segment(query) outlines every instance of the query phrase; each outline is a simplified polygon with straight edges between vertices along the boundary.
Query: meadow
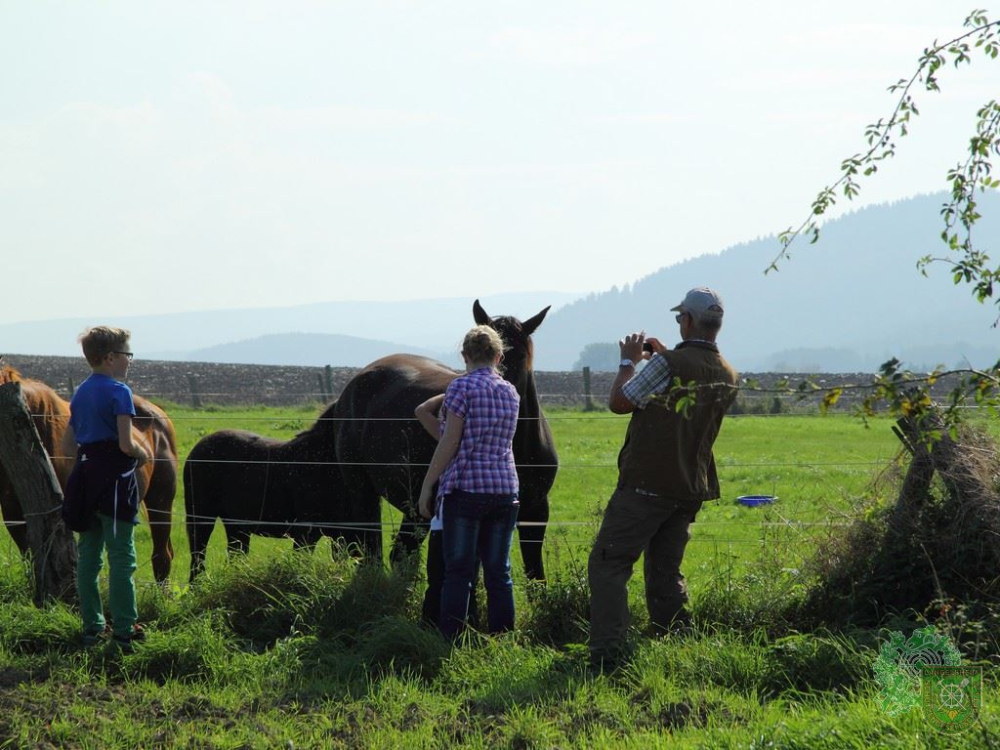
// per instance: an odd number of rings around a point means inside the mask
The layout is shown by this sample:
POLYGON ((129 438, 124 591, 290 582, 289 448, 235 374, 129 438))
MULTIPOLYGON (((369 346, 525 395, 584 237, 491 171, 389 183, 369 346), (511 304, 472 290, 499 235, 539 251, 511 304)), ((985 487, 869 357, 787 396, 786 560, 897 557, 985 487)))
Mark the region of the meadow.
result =
MULTIPOLYGON (((325 539, 315 553, 294 553, 290 541, 253 538, 249 556, 227 559, 221 528, 212 536, 205 577, 189 588, 182 491, 175 502, 174 565, 168 586, 156 586, 150 569, 148 528, 138 529, 140 616, 150 635, 134 655, 123 656, 111 647, 82 650, 76 612, 61 603, 39 610, 31 605, 28 573, 7 537, 0 540, 0 747, 176 747, 207 748, 394 747, 969 748, 1000 747, 995 673, 987 666, 981 724, 959 734, 935 730, 917 709, 893 718, 880 707, 872 664, 889 632, 925 625, 922 612, 886 612, 881 628, 817 628, 795 621, 796 604, 810 584, 809 560, 824 539, 853 518, 894 500, 902 465, 889 419, 873 419, 867 428, 851 416, 740 416, 727 419, 716 449, 724 497, 706 504, 693 528, 685 566, 696 624, 695 634, 654 639, 646 636, 640 565, 631 586, 636 650, 628 665, 607 674, 590 671, 586 647, 586 558, 603 507, 616 481, 615 461, 627 421, 608 413, 551 408, 548 413, 561 458, 546 544, 547 586, 525 582, 514 552, 518 629, 497 639, 472 635, 456 649, 418 625, 422 566, 363 566, 325 539), (750 509, 736 502, 738 495, 777 495, 775 503, 750 509)), ((285 439, 312 424, 319 407, 191 410, 170 404, 182 459, 201 436, 229 426, 285 439)), ((385 538, 390 539, 400 514, 384 506, 385 538)), ((994 649, 982 659, 989 666, 999 659, 994 649)))

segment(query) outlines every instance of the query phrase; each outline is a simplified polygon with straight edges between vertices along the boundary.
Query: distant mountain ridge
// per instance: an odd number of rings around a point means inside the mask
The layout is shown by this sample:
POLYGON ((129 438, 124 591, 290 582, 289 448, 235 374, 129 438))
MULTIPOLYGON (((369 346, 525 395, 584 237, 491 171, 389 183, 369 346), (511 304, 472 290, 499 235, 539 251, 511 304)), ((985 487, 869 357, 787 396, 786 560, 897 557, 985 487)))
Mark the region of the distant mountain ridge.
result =
POLYGON ((457 352, 438 352, 417 347, 409 347, 396 343, 336 334, 289 333, 285 334, 273 334, 199 349, 190 353, 187 361, 223 363, 246 363, 270 365, 309 366, 321 367, 331 363, 331 357, 335 352, 337 367, 361 367, 375 360, 393 353, 406 351, 444 361, 457 368, 461 361, 457 352))
MULTIPOLYGON (((473 325, 472 307, 476 294, 464 297, 385 302, 373 301, 336 301, 288 307, 211 310, 97 319, 79 318, 0 324, 0 352, 78 357, 77 335, 87 326, 105 322, 130 329, 137 354, 143 358, 172 361, 204 360, 207 350, 225 346, 221 356, 247 357, 246 364, 290 364, 274 361, 275 347, 291 353, 290 347, 277 345, 277 337, 249 343, 251 339, 284 336, 305 346, 322 347, 323 364, 340 365, 352 360, 361 340, 372 342, 371 351, 428 353, 448 361, 458 361, 457 352, 465 331, 473 325), (304 339, 305 335, 333 335, 323 345, 316 339, 304 339)), ((478 296, 485 309, 492 314, 513 314, 526 319, 550 304, 555 309, 581 296, 574 293, 541 291, 478 296)), ((312 354, 301 352, 293 354, 297 360, 312 359, 312 354)))
MULTIPOLYGON (((780 249, 776 237, 760 239, 664 268, 624 288, 589 295, 554 312, 536 334, 536 366, 542 369, 570 368, 587 344, 617 341, 624 334, 642 329, 671 343, 677 339, 677 327, 669 308, 677 304, 687 289, 708 284, 720 292, 726 304, 725 324, 718 340, 723 351, 738 369, 759 372, 776 371, 869 372, 894 355, 913 367, 968 363, 985 367, 1000 358, 1000 331, 992 326, 1000 311, 991 301, 981 305, 972 298, 968 285, 953 285, 949 268, 937 263, 926 278, 916 270, 916 261, 924 255, 941 256, 948 251, 939 237, 942 228, 939 210, 946 196, 933 195, 862 209, 825 224, 817 245, 801 239, 777 273, 763 273, 780 249)), ((980 198, 981 218, 974 234, 979 247, 1000 250, 1000 195, 993 191, 980 198)))
MULTIPOLYGON (((763 273, 780 249, 776 237, 762 238, 660 269, 629 285, 583 296, 552 292, 531 292, 481 297, 488 313, 528 318, 550 304, 553 308, 535 334, 535 369, 552 371, 571 370, 588 344, 613 344, 625 334, 639 329, 673 344, 679 334, 669 308, 678 303, 687 289, 708 284, 723 294, 727 319, 719 339, 721 349, 739 370, 751 372, 871 372, 893 355, 915 370, 958 365, 988 366, 1000 358, 1000 331, 993 327, 999 308, 973 300, 968 285, 952 285, 949 267, 937 264, 926 279, 914 268, 919 257, 945 255, 939 209, 948 196, 940 193, 862 209, 825 224, 818 245, 801 239, 777 273, 763 273)), ((331 302, 280 308, 255 308, 122 317, 110 322, 132 329, 135 349, 145 359, 233 362, 260 364, 359 366, 391 352, 405 351, 431 356, 457 367, 460 339, 472 322, 473 289, 467 297, 391 302, 331 302)), ((85 326, 104 321, 73 319, 0 325, 0 352, 79 356, 75 337, 85 326)), ((979 197, 982 217, 975 230, 978 248, 1000 252, 1000 194, 993 191, 979 197)), ((609 353, 606 369, 615 369, 616 347, 592 347, 609 353)))

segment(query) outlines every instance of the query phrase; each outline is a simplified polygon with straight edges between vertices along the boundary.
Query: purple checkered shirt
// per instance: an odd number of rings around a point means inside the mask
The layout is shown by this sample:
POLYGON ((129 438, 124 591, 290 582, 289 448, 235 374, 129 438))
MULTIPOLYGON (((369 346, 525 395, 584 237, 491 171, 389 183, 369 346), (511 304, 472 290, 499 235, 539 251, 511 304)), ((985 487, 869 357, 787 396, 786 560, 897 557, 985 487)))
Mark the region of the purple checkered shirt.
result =
POLYGON ((447 387, 442 414, 442 435, 445 415, 451 413, 464 418, 463 432, 457 453, 445 470, 440 481, 438 495, 443 496, 455 490, 478 493, 503 494, 515 494, 519 488, 512 447, 519 409, 519 397, 514 386, 504 379, 491 367, 484 367, 456 379, 447 387))

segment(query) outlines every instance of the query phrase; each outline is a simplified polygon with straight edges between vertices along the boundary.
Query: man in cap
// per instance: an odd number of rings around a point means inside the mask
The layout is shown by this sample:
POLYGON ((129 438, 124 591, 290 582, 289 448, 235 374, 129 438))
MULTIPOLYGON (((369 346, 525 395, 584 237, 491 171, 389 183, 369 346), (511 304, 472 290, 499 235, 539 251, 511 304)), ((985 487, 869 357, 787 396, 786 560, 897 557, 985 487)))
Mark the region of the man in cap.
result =
POLYGON ((630 618, 626 587, 640 554, 644 554, 644 571, 647 607, 654 632, 689 628, 690 616, 685 608, 688 597, 680 566, 689 536, 689 527, 704 501, 721 496, 712 448, 724 416, 736 396, 738 375, 719 352, 715 342, 725 313, 720 296, 709 288, 694 288, 673 308, 683 341, 671 350, 655 338, 635 332, 619 341, 621 360, 608 402, 612 413, 632 414, 618 460, 619 474, 618 486, 611 497, 589 559, 591 660, 597 666, 616 663, 623 655, 630 618), (635 361, 649 359, 642 371, 635 372, 635 361))

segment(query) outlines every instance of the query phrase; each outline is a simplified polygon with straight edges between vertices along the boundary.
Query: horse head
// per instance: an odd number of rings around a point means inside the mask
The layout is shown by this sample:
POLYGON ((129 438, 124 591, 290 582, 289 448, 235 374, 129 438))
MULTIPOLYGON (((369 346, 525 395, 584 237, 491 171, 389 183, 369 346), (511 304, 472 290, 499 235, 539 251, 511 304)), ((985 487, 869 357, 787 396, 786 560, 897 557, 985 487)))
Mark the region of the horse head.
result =
POLYGON ((490 317, 477 298, 473 306, 473 314, 475 322, 480 325, 488 325, 499 333, 507 349, 504 354, 502 368, 505 378, 515 385, 519 393, 523 393, 526 381, 533 370, 533 346, 531 335, 543 321, 550 307, 545 308, 534 316, 523 322, 511 316, 490 317))

